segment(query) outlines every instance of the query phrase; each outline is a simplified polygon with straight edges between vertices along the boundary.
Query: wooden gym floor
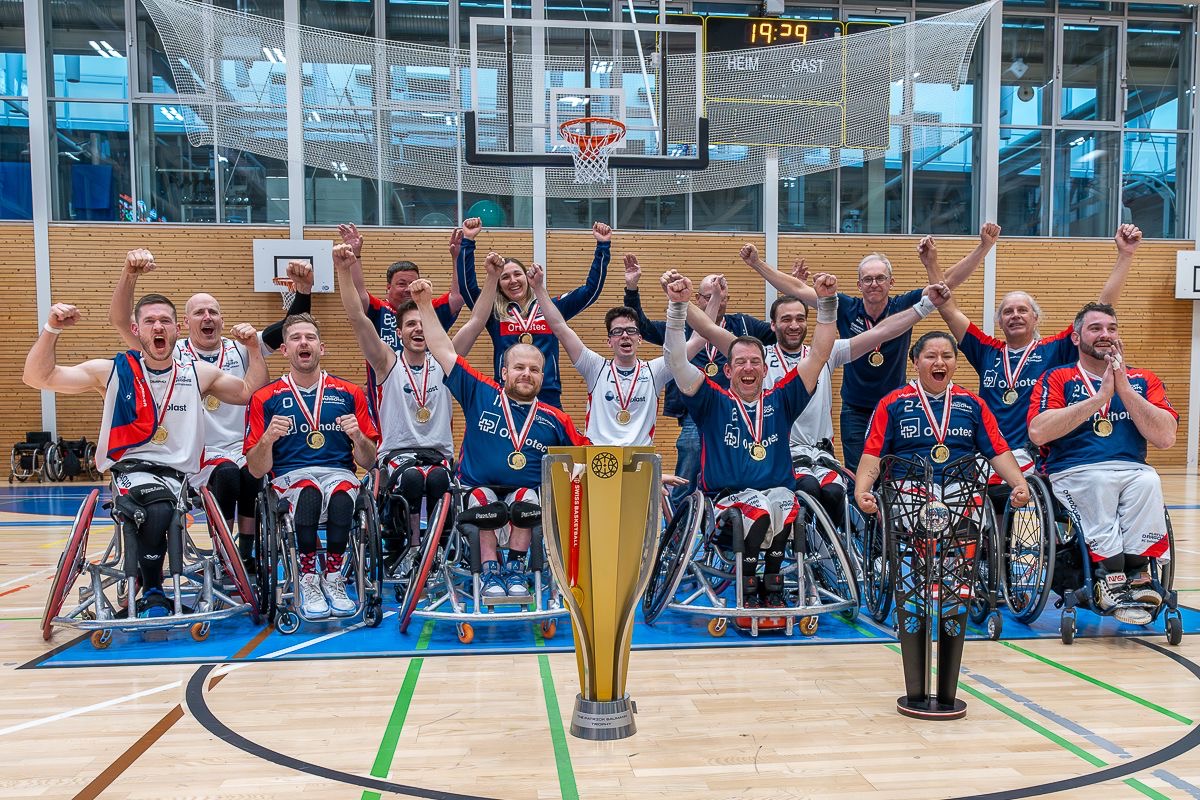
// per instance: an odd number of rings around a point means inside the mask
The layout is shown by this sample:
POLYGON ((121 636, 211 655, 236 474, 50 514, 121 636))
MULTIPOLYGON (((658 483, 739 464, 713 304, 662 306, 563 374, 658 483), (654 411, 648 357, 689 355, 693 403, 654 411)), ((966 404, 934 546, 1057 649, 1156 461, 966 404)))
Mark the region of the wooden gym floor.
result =
MULTIPOLYGON (((39 615, 75 509, 41 503, 47 488, 29 484, 0 498, 0 798, 361 798, 391 796, 438 798, 940 798, 959 797, 1200 798, 1200 636, 1185 636, 1181 647, 1169 647, 1159 627, 1140 636, 1086 636, 1067 648, 1056 638, 1021 638, 1014 622, 1002 642, 968 641, 960 686, 970 711, 964 721, 932 723, 901 718, 893 708, 902 687, 898 650, 885 631, 843 642, 821 639, 775 646, 635 650, 627 688, 638 704, 638 735, 615 743, 588 743, 565 734, 577 688, 574 656, 532 648, 516 653, 364 657, 281 658, 340 635, 338 630, 291 645, 268 631, 250 630, 214 662, 55 667, 45 654, 77 640, 78 632, 59 628, 49 644, 40 635, 39 615)), ((1176 534, 1181 605, 1200 607, 1200 493, 1194 473, 1163 475, 1176 534)), ((109 530, 94 528, 88 550, 103 549, 109 530)), ((1057 611, 1048 607, 1042 620, 1056 629, 1057 611)), ((218 623, 209 640, 231 639, 218 623)), ((415 649, 431 639, 426 628, 415 649)))

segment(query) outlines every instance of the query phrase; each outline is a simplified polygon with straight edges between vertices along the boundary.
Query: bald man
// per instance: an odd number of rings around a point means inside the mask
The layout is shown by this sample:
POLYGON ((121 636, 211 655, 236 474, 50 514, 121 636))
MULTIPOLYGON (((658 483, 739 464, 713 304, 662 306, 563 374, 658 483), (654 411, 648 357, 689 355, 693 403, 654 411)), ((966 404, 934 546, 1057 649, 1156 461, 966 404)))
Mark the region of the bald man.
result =
MULTIPOLYGON (((208 486, 219 506, 230 530, 234 529, 236 511, 239 550, 248 570, 253 570, 253 545, 255 530, 255 500, 260 483, 246 471, 242 445, 245 432, 245 406, 225 403, 211 395, 204 397, 204 454, 200 471, 191 477, 193 487, 208 486)), ((220 303, 209 293, 196 293, 185 303, 183 326, 189 335, 176 341, 174 359, 185 365, 203 361, 239 379, 245 378, 249 354, 243 345, 223 336, 224 324, 220 303)), ((142 346, 132 329, 133 304, 138 278, 159 268, 152 253, 144 248, 128 251, 123 270, 115 288, 108 321, 130 347, 141 351, 142 346)), ((294 261, 288 265, 288 277, 295 281, 296 295, 284 317, 308 312, 311 306, 312 270, 308 262, 294 261)), ((259 351, 265 356, 278 349, 283 340, 283 319, 269 326, 259 337, 259 351)))

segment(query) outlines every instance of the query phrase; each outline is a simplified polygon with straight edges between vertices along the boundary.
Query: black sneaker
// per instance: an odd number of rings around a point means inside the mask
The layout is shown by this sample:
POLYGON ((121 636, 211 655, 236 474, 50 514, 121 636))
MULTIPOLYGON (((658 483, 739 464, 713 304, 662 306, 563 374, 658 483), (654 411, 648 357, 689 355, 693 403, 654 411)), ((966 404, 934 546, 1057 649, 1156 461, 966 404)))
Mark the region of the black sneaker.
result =
POLYGON ((759 588, 759 595, 763 607, 770 608, 785 608, 787 604, 784 592, 783 576, 779 574, 765 574, 759 588))

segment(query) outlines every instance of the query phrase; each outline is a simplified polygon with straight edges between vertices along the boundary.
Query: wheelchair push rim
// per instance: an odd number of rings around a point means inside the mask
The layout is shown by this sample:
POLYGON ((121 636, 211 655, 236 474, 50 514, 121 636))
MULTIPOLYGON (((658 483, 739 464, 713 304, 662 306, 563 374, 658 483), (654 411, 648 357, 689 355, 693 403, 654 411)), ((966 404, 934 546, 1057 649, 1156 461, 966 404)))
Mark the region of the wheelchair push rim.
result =
POLYGON ((48 595, 42 621, 42 631, 43 639, 48 641, 52 634, 53 621, 61 610, 67 594, 82 571, 86 553, 86 544, 100 490, 96 488, 91 490, 76 515, 67 545, 60 557, 51 589, 48 595))

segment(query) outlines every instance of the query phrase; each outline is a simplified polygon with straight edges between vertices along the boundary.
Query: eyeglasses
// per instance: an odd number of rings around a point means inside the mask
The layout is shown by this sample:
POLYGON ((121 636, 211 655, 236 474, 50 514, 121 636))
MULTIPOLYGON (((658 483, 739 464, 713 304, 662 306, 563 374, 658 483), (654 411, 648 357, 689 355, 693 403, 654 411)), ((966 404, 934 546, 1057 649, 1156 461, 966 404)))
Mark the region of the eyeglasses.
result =
POLYGON ((633 325, 628 327, 619 327, 611 329, 609 332, 609 337, 618 337, 624 335, 632 337, 640 335, 639 329, 633 325))
POLYGON ((889 279, 890 281, 890 276, 869 276, 867 277, 861 277, 858 279, 860 284, 868 286, 875 285, 885 285, 889 279))
POLYGON ((707 302, 712 298, 712 293, 701 293, 697 292, 693 294, 697 299, 701 299, 707 302))

